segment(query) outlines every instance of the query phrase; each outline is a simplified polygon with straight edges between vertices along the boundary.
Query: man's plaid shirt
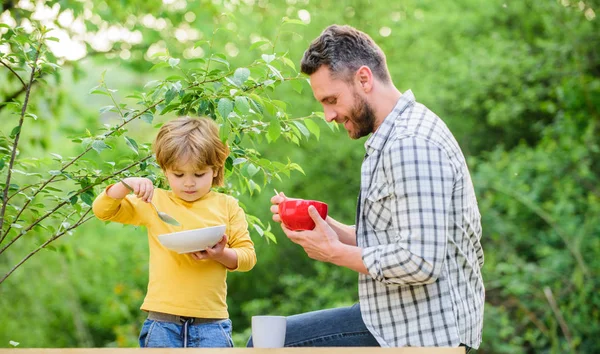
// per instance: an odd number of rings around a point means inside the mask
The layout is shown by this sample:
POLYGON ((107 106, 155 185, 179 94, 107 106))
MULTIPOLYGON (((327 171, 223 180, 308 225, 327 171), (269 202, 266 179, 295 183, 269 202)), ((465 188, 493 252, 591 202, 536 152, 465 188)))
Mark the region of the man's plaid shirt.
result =
POLYGON ((366 325, 381 345, 387 347, 414 346, 457 346, 462 343, 477 349, 481 341, 484 303, 484 288, 481 273, 483 262, 483 252, 480 242, 481 232, 480 215, 471 179, 465 159, 458 144, 444 122, 426 107, 416 102, 411 90, 403 94, 390 114, 365 144, 366 156, 361 169, 361 191, 358 202, 357 225, 357 243, 362 249, 362 259, 370 275, 359 274, 359 293, 362 315, 366 325))

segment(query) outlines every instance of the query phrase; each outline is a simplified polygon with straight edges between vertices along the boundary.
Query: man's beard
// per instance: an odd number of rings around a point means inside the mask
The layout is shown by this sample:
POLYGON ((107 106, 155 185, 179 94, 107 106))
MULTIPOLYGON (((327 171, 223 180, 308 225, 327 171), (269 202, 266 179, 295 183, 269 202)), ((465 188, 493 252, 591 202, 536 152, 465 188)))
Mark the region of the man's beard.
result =
POLYGON ((354 96, 356 104, 351 111, 348 117, 349 120, 352 124, 355 129, 354 131, 347 131, 351 139, 358 139, 368 135, 374 131, 375 121, 375 117, 374 112, 372 108, 368 102, 356 93, 355 92, 354 96))

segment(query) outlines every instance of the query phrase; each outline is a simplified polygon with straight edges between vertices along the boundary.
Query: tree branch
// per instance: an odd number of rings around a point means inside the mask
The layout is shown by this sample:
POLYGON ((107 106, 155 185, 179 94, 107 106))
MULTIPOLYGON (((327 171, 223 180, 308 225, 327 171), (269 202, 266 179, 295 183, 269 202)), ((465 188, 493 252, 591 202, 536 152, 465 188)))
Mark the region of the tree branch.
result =
POLYGON ((575 348, 572 342, 572 337, 568 326, 555 300, 550 288, 546 286, 543 290, 549 304, 557 320, 562 331, 566 338, 569 345, 572 350, 575 348))
MULTIPOLYGON (((50 211, 45 214, 41 217, 36 220, 24 230, 15 237, 4 247, 0 251, 0 255, 16 241, 32 229, 42 221, 51 215, 59 209, 71 201, 63 201, 57 205, 50 211)), ((93 184, 81 189, 73 195, 77 196, 87 191, 97 185, 104 182, 109 179, 124 172, 146 160, 153 156, 149 155, 142 159, 131 164, 118 171, 113 174, 108 176, 94 184, 93 184)), ((10 231, 10 226, 6 233, 3 235, 3 239, 8 235, 8 231, 10 231)), ((27 201, 34 200, 32 198, 27 201)))
POLYGON ((9 66, 4 61, 0 60, 0 64, 1 64, 4 66, 16 76, 19 80, 24 88, 28 87, 27 86, 26 84, 20 76, 9 66))
MULTIPOLYGON (((104 135, 105 138, 111 136, 124 126, 133 120, 139 117, 149 110, 161 103, 165 99, 162 99, 135 115, 131 118, 123 122, 119 125, 113 130, 104 135)), ((59 174, 53 176, 44 183, 25 203, 20 210, 15 218, 17 220, 31 202, 40 191, 44 189, 47 185, 55 180, 59 174)), ((88 152, 93 149, 91 145, 77 156, 70 161, 60 169, 60 172, 64 172, 67 168, 73 164, 88 152)), ((2 235, 0 238, 0 244, 3 242, 11 228, 10 226, 2 235)), ((6 191, 8 191, 8 182, 7 184, 6 191)), ((0 222, 0 231, 2 226, 0 222)), ((5 196, 3 200, 6 200, 6 196, 5 196)), ((0 253, 1 254, 4 249, 4 247, 0 253)))
MULTIPOLYGON (((12 151, 7 173, 5 188, 3 192, 2 205, 0 212, 0 230, 2 230, 5 220, 6 208, 8 204, 7 196, 9 191, 13 165, 15 160, 20 136, 28 103, 31 90, 27 88, 25 99, 21 111, 18 127, 18 131, 14 139, 12 151)), ((40 50, 42 45, 42 40, 37 48, 35 58, 32 63, 31 69, 32 69, 29 81, 29 85, 23 85, 29 88, 31 88, 37 69, 36 64, 40 54, 40 50)), ((4 240, 5 236, 4 234, 0 239, 0 243, 4 240)))
POLYGON ((25 262, 34 255, 49 244, 65 234, 71 230, 72 230, 91 219, 95 216, 89 216, 88 218, 84 218, 90 213, 91 209, 90 207, 83 216, 80 218, 78 222, 66 229, 62 232, 53 236, 41 245, 31 252, 18 263, 7 273, 0 280, 0 284, 6 280, 11 274, 25 262))

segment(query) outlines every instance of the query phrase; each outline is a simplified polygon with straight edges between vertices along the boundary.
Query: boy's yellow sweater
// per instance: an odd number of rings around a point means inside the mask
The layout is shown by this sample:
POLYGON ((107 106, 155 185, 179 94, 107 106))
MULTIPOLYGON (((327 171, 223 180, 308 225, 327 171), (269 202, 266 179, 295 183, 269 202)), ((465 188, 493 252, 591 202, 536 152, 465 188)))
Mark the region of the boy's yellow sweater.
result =
POLYGON ((227 267, 213 260, 193 260, 190 255, 176 253, 165 248, 158 240, 158 235, 191 229, 222 225, 226 225, 227 245, 237 253, 238 263, 237 271, 248 271, 256 264, 256 257, 252 240, 250 239, 245 214, 233 197, 212 191, 195 202, 185 202, 170 191, 155 189, 152 201, 158 209, 176 218, 182 226, 169 225, 160 220, 151 205, 130 194, 121 200, 113 199, 105 194, 109 187, 96 198, 93 204, 93 212, 100 219, 126 224, 146 226, 148 232, 149 252, 149 279, 147 293, 141 309, 147 311, 152 311, 190 317, 228 319, 226 299, 227 287, 226 281, 227 267))

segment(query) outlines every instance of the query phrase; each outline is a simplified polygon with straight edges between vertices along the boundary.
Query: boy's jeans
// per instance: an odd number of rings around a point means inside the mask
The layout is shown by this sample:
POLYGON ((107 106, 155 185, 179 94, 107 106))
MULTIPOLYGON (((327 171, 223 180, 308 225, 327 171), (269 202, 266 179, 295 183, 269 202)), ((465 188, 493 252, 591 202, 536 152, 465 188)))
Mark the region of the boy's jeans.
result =
MULTIPOLYGON (((287 322, 285 343, 285 347, 304 347, 308 346, 323 347, 368 347, 379 346, 378 342, 368 330, 363 322, 360 310, 360 306, 358 303, 350 307, 330 309, 311 312, 287 317, 287 322)), ((246 346, 252 347, 253 344, 251 336, 246 346)), ((470 352, 472 348, 466 347, 466 353, 470 352)))
POLYGON ((187 326, 187 337, 184 332, 184 324, 180 324, 146 319, 142 327, 139 338, 140 347, 169 348, 183 348, 185 343, 187 347, 233 347, 232 332, 232 322, 228 319, 196 324, 191 324, 187 326))

